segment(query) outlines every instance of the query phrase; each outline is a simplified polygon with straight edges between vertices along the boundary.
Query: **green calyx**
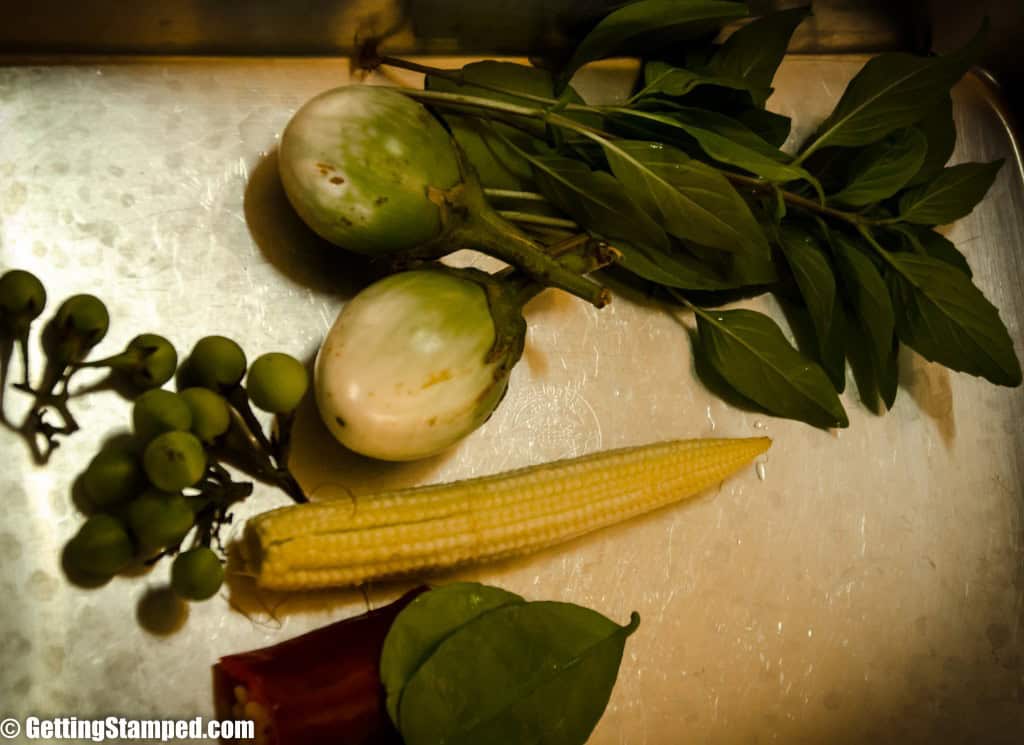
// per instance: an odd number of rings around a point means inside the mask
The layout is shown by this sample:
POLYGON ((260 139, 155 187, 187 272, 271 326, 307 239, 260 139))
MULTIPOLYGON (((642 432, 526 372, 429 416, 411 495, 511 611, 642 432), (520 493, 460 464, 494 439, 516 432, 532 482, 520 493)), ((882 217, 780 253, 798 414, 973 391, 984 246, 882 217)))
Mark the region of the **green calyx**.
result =
POLYGON ((135 387, 143 389, 157 388, 170 380, 177 368, 178 359, 176 350, 166 338, 156 334, 141 334, 131 341, 123 352, 104 359, 82 363, 76 366, 81 368, 94 367, 107 367, 116 372, 127 377, 135 387))

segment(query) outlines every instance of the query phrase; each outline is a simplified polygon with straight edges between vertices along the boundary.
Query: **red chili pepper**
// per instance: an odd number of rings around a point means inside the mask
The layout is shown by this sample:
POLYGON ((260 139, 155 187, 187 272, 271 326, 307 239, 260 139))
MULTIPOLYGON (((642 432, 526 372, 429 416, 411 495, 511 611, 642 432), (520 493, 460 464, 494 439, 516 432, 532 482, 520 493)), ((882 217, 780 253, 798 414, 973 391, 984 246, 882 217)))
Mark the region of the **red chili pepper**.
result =
POLYGON ((244 688, 248 700, 257 704, 267 713, 267 742, 272 745, 401 745, 402 740, 389 719, 385 706, 385 692, 380 680, 379 662, 384 640, 396 616, 415 597, 429 588, 418 587, 387 606, 327 626, 270 647, 222 658, 213 668, 215 702, 218 719, 235 719, 236 687, 244 688))

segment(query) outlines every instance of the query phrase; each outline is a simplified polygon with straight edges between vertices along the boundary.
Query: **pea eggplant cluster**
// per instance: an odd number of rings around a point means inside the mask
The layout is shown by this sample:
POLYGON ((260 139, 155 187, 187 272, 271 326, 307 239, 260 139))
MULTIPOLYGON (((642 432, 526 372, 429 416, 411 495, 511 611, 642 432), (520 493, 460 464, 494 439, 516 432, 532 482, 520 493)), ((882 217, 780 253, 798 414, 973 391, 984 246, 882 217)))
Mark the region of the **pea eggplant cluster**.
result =
POLYGON ((105 338, 110 320, 105 304, 93 295, 75 295, 63 302, 41 333, 45 364, 39 384, 33 384, 30 337, 32 324, 44 312, 47 297, 43 283, 30 272, 14 269, 0 277, 0 328, 3 332, 3 393, 16 348, 21 360, 21 381, 9 387, 33 398, 22 422, 14 423, 3 413, 4 426, 24 437, 39 465, 47 463, 62 439, 81 429, 70 408, 71 400, 97 390, 96 386, 75 391, 70 385, 75 374, 85 368, 109 368, 117 389, 133 399, 130 433, 105 442, 80 477, 81 505, 89 516, 65 548, 64 564, 69 573, 86 584, 97 584, 137 564, 154 564, 163 557, 172 557, 171 584, 176 594, 186 600, 204 600, 216 594, 224 579, 224 550, 218 534, 232 520, 231 507, 252 494, 252 482, 235 480, 237 471, 280 487, 296 501, 306 501, 304 493, 286 467, 293 414, 309 388, 305 367, 291 355, 277 352, 262 355, 249 364, 240 344, 222 335, 200 338, 180 366, 174 346, 165 337, 149 333, 134 337, 122 352, 93 360, 88 355, 105 338), (269 437, 253 408, 274 415, 276 424, 269 437), (176 377, 177 392, 162 387, 176 377))

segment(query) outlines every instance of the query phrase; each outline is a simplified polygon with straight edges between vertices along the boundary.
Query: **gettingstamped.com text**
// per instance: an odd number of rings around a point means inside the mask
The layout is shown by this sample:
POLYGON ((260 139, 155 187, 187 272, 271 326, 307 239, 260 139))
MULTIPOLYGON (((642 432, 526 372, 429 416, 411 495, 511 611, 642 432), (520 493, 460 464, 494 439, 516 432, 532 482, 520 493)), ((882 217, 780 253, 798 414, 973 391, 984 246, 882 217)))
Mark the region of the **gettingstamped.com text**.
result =
POLYGON ((22 735, 29 740, 42 740, 50 742, 70 741, 111 742, 149 741, 173 742, 179 740, 255 740, 255 725, 253 721, 243 720, 206 720, 201 717, 182 720, 134 719, 112 716, 101 719, 81 719, 74 717, 42 718, 29 716, 23 720, 8 718, 0 722, 0 738, 13 739, 22 735))

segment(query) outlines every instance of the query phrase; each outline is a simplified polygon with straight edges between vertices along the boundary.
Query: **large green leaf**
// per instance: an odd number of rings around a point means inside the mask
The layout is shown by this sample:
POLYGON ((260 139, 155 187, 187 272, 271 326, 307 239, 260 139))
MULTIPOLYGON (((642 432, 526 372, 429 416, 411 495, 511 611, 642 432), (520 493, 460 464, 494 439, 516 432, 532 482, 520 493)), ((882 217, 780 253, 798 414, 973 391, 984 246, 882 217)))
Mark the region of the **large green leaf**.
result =
POLYGON ((861 324, 850 317, 851 310, 842 301, 836 305, 844 322, 845 333, 844 344, 846 357, 861 401, 866 408, 875 413, 883 413, 886 409, 881 397, 879 387, 879 375, 871 348, 872 344, 861 324))
POLYGON ((974 276, 967 259, 948 238, 934 230, 921 226, 900 223, 890 226, 902 234, 909 244, 911 250, 919 254, 927 255, 945 262, 955 267, 969 278, 974 276))
POLYGON ((617 264, 644 279, 672 288, 705 291, 731 290, 754 285, 764 285, 775 281, 776 275, 770 261, 745 263, 741 260, 759 256, 748 254, 725 255, 725 261, 711 261, 693 255, 683 247, 674 245, 668 250, 656 250, 644 245, 616 239, 613 246, 623 254, 617 264))
POLYGON ((720 0, 641 0, 626 5, 606 16, 580 43, 560 75, 559 81, 566 83, 581 66, 588 62, 613 56, 648 52, 652 49, 678 44, 707 35, 721 27, 726 22, 746 16, 748 12, 745 4, 720 0))
POLYGON ((664 96, 679 98, 686 96, 701 86, 709 86, 729 89, 749 93, 752 100, 766 98, 770 91, 766 89, 760 89, 741 77, 728 76, 673 66, 663 62, 653 61, 644 65, 644 85, 633 99, 645 99, 652 96, 664 96))
POLYGON ((769 253, 768 244, 763 232, 744 201, 720 172, 704 164, 690 158, 674 147, 643 141, 616 140, 604 142, 604 149, 612 171, 637 203, 662 224, 667 232, 679 238, 713 248, 731 252, 747 251, 769 253))
POLYGON ((615 682, 626 639, 636 628, 640 619, 635 613, 629 626, 621 627, 596 612, 567 603, 533 602, 500 607, 464 625, 443 641, 407 684, 402 699, 399 730, 406 745, 523 745, 584 745, 603 713, 615 682))
POLYGON ((736 119, 749 128, 774 147, 782 147, 788 138, 791 131, 792 122, 789 117, 762 109, 752 107, 739 112, 735 115, 736 119))
POLYGON ((444 118, 457 142, 485 188, 503 189, 521 191, 534 191, 536 186, 530 164, 496 134, 495 128, 500 128, 503 134, 514 139, 520 147, 529 147, 529 136, 500 123, 489 123, 477 118, 448 112, 444 118))
POLYGON ((918 172, 925 159, 928 145, 926 136, 914 127, 897 131, 884 139, 867 147, 858 154, 851 164, 849 180, 844 188, 833 197, 834 201, 854 207, 862 207, 885 200, 900 191, 918 172))
POLYGON ((996 309, 963 272, 946 262, 932 257, 906 253, 893 253, 888 256, 895 269, 889 275, 889 287, 899 312, 897 316, 897 327, 900 338, 927 359, 940 363, 952 369, 983 377, 997 385, 1016 386, 1021 383, 1021 368, 1011 338, 996 309))
POLYGON ((841 344, 836 343, 841 340, 832 327, 836 314, 836 284, 833 269, 826 255, 817 241, 809 232, 798 227, 786 225, 779 232, 779 246, 792 273, 810 316, 814 328, 820 359, 835 388, 841 391, 845 385, 844 361, 841 344))
POLYGON ((640 121, 683 132, 694 140, 705 154, 714 160, 746 170, 767 180, 780 183, 797 180, 814 181, 813 177, 801 167, 791 165, 787 155, 767 142, 743 124, 727 116, 710 111, 688 107, 678 107, 671 113, 660 113, 624 108, 611 109, 613 117, 625 120, 640 121))
POLYGON ((889 355, 881 366, 878 375, 878 388, 880 397, 888 410, 892 410, 898 391, 899 365, 898 364, 900 343, 898 337, 893 337, 889 355))
MULTIPOLYGON (((810 13, 810 6, 795 8, 770 14, 755 20, 732 34, 717 52, 710 62, 710 68, 716 73, 729 77, 736 77, 746 80, 759 90, 770 89, 777 69, 784 56, 793 32, 810 13)), ((759 93, 754 101, 762 107, 767 97, 762 99, 759 93)))
POLYGON ((668 251, 669 239, 658 223, 632 200, 626 188, 609 173, 592 170, 580 161, 550 153, 541 155, 526 154, 533 166, 539 188, 545 196, 587 230, 610 241, 620 240, 645 246, 656 251, 668 251))
POLYGON ((980 52, 987 32, 987 22, 972 41, 962 49, 947 56, 924 58, 902 53, 886 53, 870 59, 849 84, 833 112, 825 121, 807 152, 813 152, 825 146, 861 146, 876 142, 892 132, 914 124, 926 116, 940 104, 951 88, 969 68, 980 52))
POLYGON ((1000 160, 989 163, 968 163, 946 168, 928 183, 909 190, 901 196, 899 204, 900 218, 911 223, 926 225, 942 225, 951 223, 969 214, 984 197, 993 183, 1004 161, 1000 160))
MULTIPOLYGON (((511 141, 515 146, 529 150, 534 137, 543 137, 545 133, 543 125, 524 124, 531 133, 497 122, 486 122, 474 117, 453 112, 442 112, 443 116, 456 140, 475 169, 483 186, 490 188, 531 191, 536 189, 530 164, 506 140, 511 141)), ((523 105, 534 105, 515 95, 495 92, 490 86, 538 97, 552 98, 554 85, 549 72, 529 66, 488 60, 468 64, 459 71, 464 81, 460 83, 434 75, 428 75, 424 81, 427 90, 460 94, 523 105)), ((575 103, 582 103, 582 98, 570 87, 563 92, 564 100, 575 103)), ((601 118, 592 116, 584 123, 599 124, 601 118)))
POLYGON ((927 151, 925 159, 919 170, 910 183, 914 185, 925 183, 940 173, 953 154, 957 137, 951 96, 946 95, 938 105, 915 125, 924 135, 927 141, 927 151))
POLYGON ((848 426, 848 418, 828 377, 818 364, 802 354, 789 343, 777 325, 765 315, 749 310, 714 311, 698 312, 698 340, 697 353, 726 381, 741 394, 773 414, 802 421, 823 428, 848 426))
POLYGON ((609 173, 592 171, 581 162, 552 154, 528 156, 536 169, 537 180, 542 192, 553 202, 591 233, 607 240, 623 254, 618 264, 640 277, 670 287, 699 290, 723 290, 758 284, 766 284, 775 280, 774 266, 754 254, 728 256, 718 261, 703 260, 670 241, 665 233, 652 218, 635 204, 623 186, 609 173))
POLYGON ((880 389, 884 387, 883 382, 892 379, 893 373, 889 366, 891 361, 895 326, 894 310, 883 277, 865 252, 862 240, 834 231, 829 235, 836 255, 837 266, 840 270, 841 285, 861 327, 870 342, 869 349, 880 389))
POLYGON ((419 668, 445 639, 458 629, 484 613, 506 605, 525 602, 522 597, 499 588, 461 581, 433 589, 416 597, 395 619, 385 639, 380 660, 380 677, 386 691, 388 713, 395 725, 399 725, 399 704, 404 687, 419 668))

